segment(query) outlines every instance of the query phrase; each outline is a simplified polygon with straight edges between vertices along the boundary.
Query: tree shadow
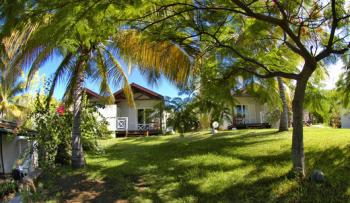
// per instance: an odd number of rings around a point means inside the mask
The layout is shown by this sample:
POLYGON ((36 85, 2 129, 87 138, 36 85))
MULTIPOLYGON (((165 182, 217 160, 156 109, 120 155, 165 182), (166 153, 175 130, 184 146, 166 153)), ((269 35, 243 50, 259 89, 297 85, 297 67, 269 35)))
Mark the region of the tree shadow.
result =
POLYGON ((233 134, 225 132, 212 136, 195 136, 185 138, 173 137, 162 140, 151 138, 127 138, 126 142, 113 144, 107 147, 104 155, 89 155, 89 160, 101 159, 100 163, 96 161, 88 162, 88 166, 78 175, 63 177, 59 181, 66 182, 71 176, 72 184, 66 186, 59 184, 59 188, 64 187, 61 198, 72 199, 86 191, 97 191, 88 201, 93 202, 111 202, 124 199, 141 201, 148 200, 155 202, 179 201, 184 202, 293 202, 325 200, 333 201, 350 199, 348 193, 350 185, 350 179, 345 180, 349 173, 350 165, 349 148, 330 148, 321 152, 317 150, 306 152, 308 170, 316 168, 323 170, 331 185, 316 185, 307 181, 299 182, 287 179, 287 173, 286 168, 290 168, 290 148, 281 148, 279 152, 267 153, 249 153, 250 151, 239 153, 233 153, 229 150, 253 149, 258 145, 274 145, 276 140, 282 140, 287 138, 272 130, 255 133, 244 131, 233 134), (89 178, 81 173, 92 174, 102 177, 100 181, 89 178), (267 168, 282 168, 277 174, 267 173, 267 168), (276 192, 282 184, 289 186, 280 192, 276 192), (87 186, 75 192, 71 189, 80 188, 82 184, 87 186), (116 161, 120 164, 109 164, 116 161), (238 179, 230 178, 230 174, 238 179), (157 141, 155 145, 151 143, 157 141))
MULTIPOLYGON (((202 174, 194 175, 201 178, 215 171, 228 172, 243 168, 254 164, 254 170, 250 172, 250 176, 259 176, 263 171, 264 165, 272 160, 275 162, 287 162, 289 159, 289 153, 285 153, 266 156, 258 156, 252 157, 240 155, 233 155, 228 153, 223 149, 230 148, 241 148, 255 145, 256 144, 272 143, 278 139, 284 138, 274 137, 267 138, 262 135, 268 135, 265 131, 263 133, 239 133, 234 137, 223 134, 197 139, 187 139, 175 138, 181 141, 175 142, 172 140, 155 145, 148 145, 139 138, 133 140, 129 143, 123 143, 122 148, 116 144, 111 146, 106 149, 105 159, 112 160, 126 159, 124 164, 114 167, 102 167, 98 165, 89 164, 88 169, 94 171, 98 171, 108 177, 112 177, 118 182, 122 182, 124 186, 128 188, 129 194, 133 196, 141 194, 143 198, 149 199, 155 201, 164 201, 164 194, 161 198, 158 191, 165 190, 170 185, 180 183, 178 187, 170 189, 172 198, 186 200, 186 195, 194 196, 195 199, 202 197, 213 200, 217 199, 228 200, 229 193, 240 188, 238 198, 242 198, 248 194, 243 191, 252 191, 247 188, 255 184, 251 183, 242 186, 246 183, 239 184, 217 194, 206 194, 195 189, 196 185, 191 185, 190 181, 185 181, 186 174, 187 172, 199 167, 202 174), (178 160, 182 160, 189 157, 206 155, 213 154, 225 158, 234 158, 243 161, 239 164, 223 164, 217 163, 206 165, 196 165, 180 163, 178 160), (141 191, 135 186, 140 179, 145 179, 146 190, 141 191), (254 139, 257 137, 262 139, 254 139)), ((265 178, 263 182, 273 182, 280 181, 282 177, 277 178, 265 178)), ((264 191, 267 192, 269 187, 265 187, 264 191)), ((261 182, 258 181, 255 183, 260 186, 261 182)))
POLYGON ((126 198, 123 198, 123 187, 120 186, 119 183, 107 177, 102 179, 98 180, 91 179, 83 173, 77 172, 71 172, 71 169, 67 168, 60 168, 62 169, 55 170, 48 173, 44 173, 40 178, 39 182, 44 182, 44 188, 38 188, 44 201, 46 201, 45 197, 46 198, 51 198, 55 195, 55 199, 59 202, 110 202, 126 200, 126 198))

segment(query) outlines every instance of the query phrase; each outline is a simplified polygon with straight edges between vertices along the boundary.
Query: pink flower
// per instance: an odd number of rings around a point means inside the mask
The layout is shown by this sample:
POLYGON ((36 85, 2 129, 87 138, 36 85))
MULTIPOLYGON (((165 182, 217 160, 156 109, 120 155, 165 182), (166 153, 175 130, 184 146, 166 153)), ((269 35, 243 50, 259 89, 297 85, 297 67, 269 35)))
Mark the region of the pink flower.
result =
POLYGON ((64 114, 65 110, 65 109, 64 105, 60 105, 62 106, 59 106, 56 110, 57 113, 61 116, 64 114))

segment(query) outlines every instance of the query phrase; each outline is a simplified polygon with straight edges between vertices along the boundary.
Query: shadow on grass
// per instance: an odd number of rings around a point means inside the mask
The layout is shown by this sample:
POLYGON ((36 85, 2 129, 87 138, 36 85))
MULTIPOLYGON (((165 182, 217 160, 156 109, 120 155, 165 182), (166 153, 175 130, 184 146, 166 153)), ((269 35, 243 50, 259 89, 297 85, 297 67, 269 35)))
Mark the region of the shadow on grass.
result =
MULTIPOLYGON (((72 172, 70 168, 60 168, 60 169, 49 172, 51 173, 46 173, 39 179, 44 181, 44 189, 39 190, 45 194, 41 195, 45 198, 50 198, 54 197, 59 202, 67 202, 65 201, 74 202, 113 202, 117 200, 123 200, 122 195, 123 191, 121 187, 113 181, 107 177, 106 177, 101 180, 93 180, 88 178, 84 173, 76 172, 72 172)), ((44 203, 47 199, 43 199, 44 203)))
POLYGON ((103 161, 99 162, 89 161, 87 168, 82 171, 102 177, 102 181, 91 181, 85 175, 79 174, 60 177, 56 182, 67 182, 66 186, 58 184, 58 188, 64 187, 61 197, 66 200, 77 198, 86 191, 97 191, 86 201, 97 202, 110 202, 122 199, 136 200, 143 201, 148 199, 154 202, 165 202, 177 200, 184 202, 274 202, 292 202, 325 200, 329 202, 339 200, 345 202, 349 199, 348 191, 350 186, 349 177, 350 165, 349 148, 330 148, 322 152, 318 151, 310 151, 306 153, 308 170, 315 168, 323 170, 330 181, 330 185, 316 185, 307 181, 299 183, 286 178, 287 171, 283 170, 277 174, 273 175, 266 173, 267 168, 290 168, 290 147, 281 149, 278 153, 253 153, 243 150, 250 150, 262 145, 273 146, 276 142, 287 138, 272 131, 265 131, 257 133, 247 131, 225 132, 214 136, 206 137, 199 134, 184 138, 172 137, 160 141, 156 137, 140 138, 132 138, 124 139, 128 142, 114 144, 106 148, 106 153, 102 155, 90 155, 89 160, 100 159, 110 162, 123 160, 122 164, 116 165, 103 161), (276 192, 282 184, 291 184, 280 192, 276 192), (243 151, 239 153, 232 153, 232 150, 243 151), (158 141, 154 146, 151 141, 158 141))

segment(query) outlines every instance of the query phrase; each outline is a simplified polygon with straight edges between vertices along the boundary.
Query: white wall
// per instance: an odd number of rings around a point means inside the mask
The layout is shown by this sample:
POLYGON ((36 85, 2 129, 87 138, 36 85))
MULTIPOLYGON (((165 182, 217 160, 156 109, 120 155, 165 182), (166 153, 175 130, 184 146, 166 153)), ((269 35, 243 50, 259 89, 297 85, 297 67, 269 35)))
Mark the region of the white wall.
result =
MULTIPOLYGON (((266 122, 266 118, 267 106, 266 104, 261 104, 255 97, 247 96, 236 96, 235 99, 236 105, 245 105, 246 107, 247 114, 246 118, 245 123, 262 123, 266 122)), ((226 129, 232 124, 231 122, 225 119, 221 122, 220 127, 220 129, 226 129)))
POLYGON ((115 104, 111 104, 113 105, 105 105, 105 107, 103 108, 98 108, 99 113, 106 119, 109 124, 108 126, 108 130, 111 131, 116 131, 117 129, 117 125, 116 127, 117 121, 117 105, 115 104))
POLYGON ((247 115, 245 123, 260 123, 261 121, 260 111, 261 112, 263 112, 264 109, 263 104, 260 104, 255 97, 241 96, 243 97, 235 97, 235 99, 237 103, 237 105, 244 105, 246 106, 248 115, 247 115))
POLYGON ((341 128, 350 128, 350 112, 344 112, 344 110, 341 114, 341 128))
POLYGON ((232 125, 232 122, 228 121, 230 120, 225 119, 224 118, 220 124, 219 129, 223 130, 227 130, 230 125, 232 125))
MULTIPOLYGON (((25 139, 21 139, 21 137, 19 137, 12 135, 1 135, 3 143, 3 152, 4 164, 5 172, 6 174, 11 173, 16 160, 17 160, 22 152, 23 152, 29 147, 30 143, 29 141, 25 139)), ((4 169, 0 168, 0 173, 2 173, 4 169)), ((0 161, 0 166, 1 164, 1 159, 0 161)))
POLYGON ((118 105, 118 117, 128 117, 128 129, 132 131, 134 130, 138 130, 137 125, 138 125, 137 120, 137 109, 145 109, 149 108, 150 109, 155 108, 153 107, 161 102, 158 100, 137 100, 135 101, 136 109, 132 107, 129 106, 126 101, 119 102, 118 105))

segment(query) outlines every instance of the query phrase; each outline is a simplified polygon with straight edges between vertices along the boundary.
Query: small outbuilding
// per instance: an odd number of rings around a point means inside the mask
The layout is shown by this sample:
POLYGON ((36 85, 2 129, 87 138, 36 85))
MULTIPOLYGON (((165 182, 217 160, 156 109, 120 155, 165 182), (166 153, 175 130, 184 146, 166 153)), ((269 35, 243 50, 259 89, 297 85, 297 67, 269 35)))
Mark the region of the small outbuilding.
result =
POLYGON ((13 168, 14 168, 15 164, 18 159, 22 160, 22 164, 21 164, 26 172, 30 172, 33 171, 37 164, 35 160, 36 160, 36 153, 34 153, 34 143, 27 135, 25 136, 18 133, 18 128, 17 123, 0 120, 0 176, 4 177, 11 174, 13 168))

